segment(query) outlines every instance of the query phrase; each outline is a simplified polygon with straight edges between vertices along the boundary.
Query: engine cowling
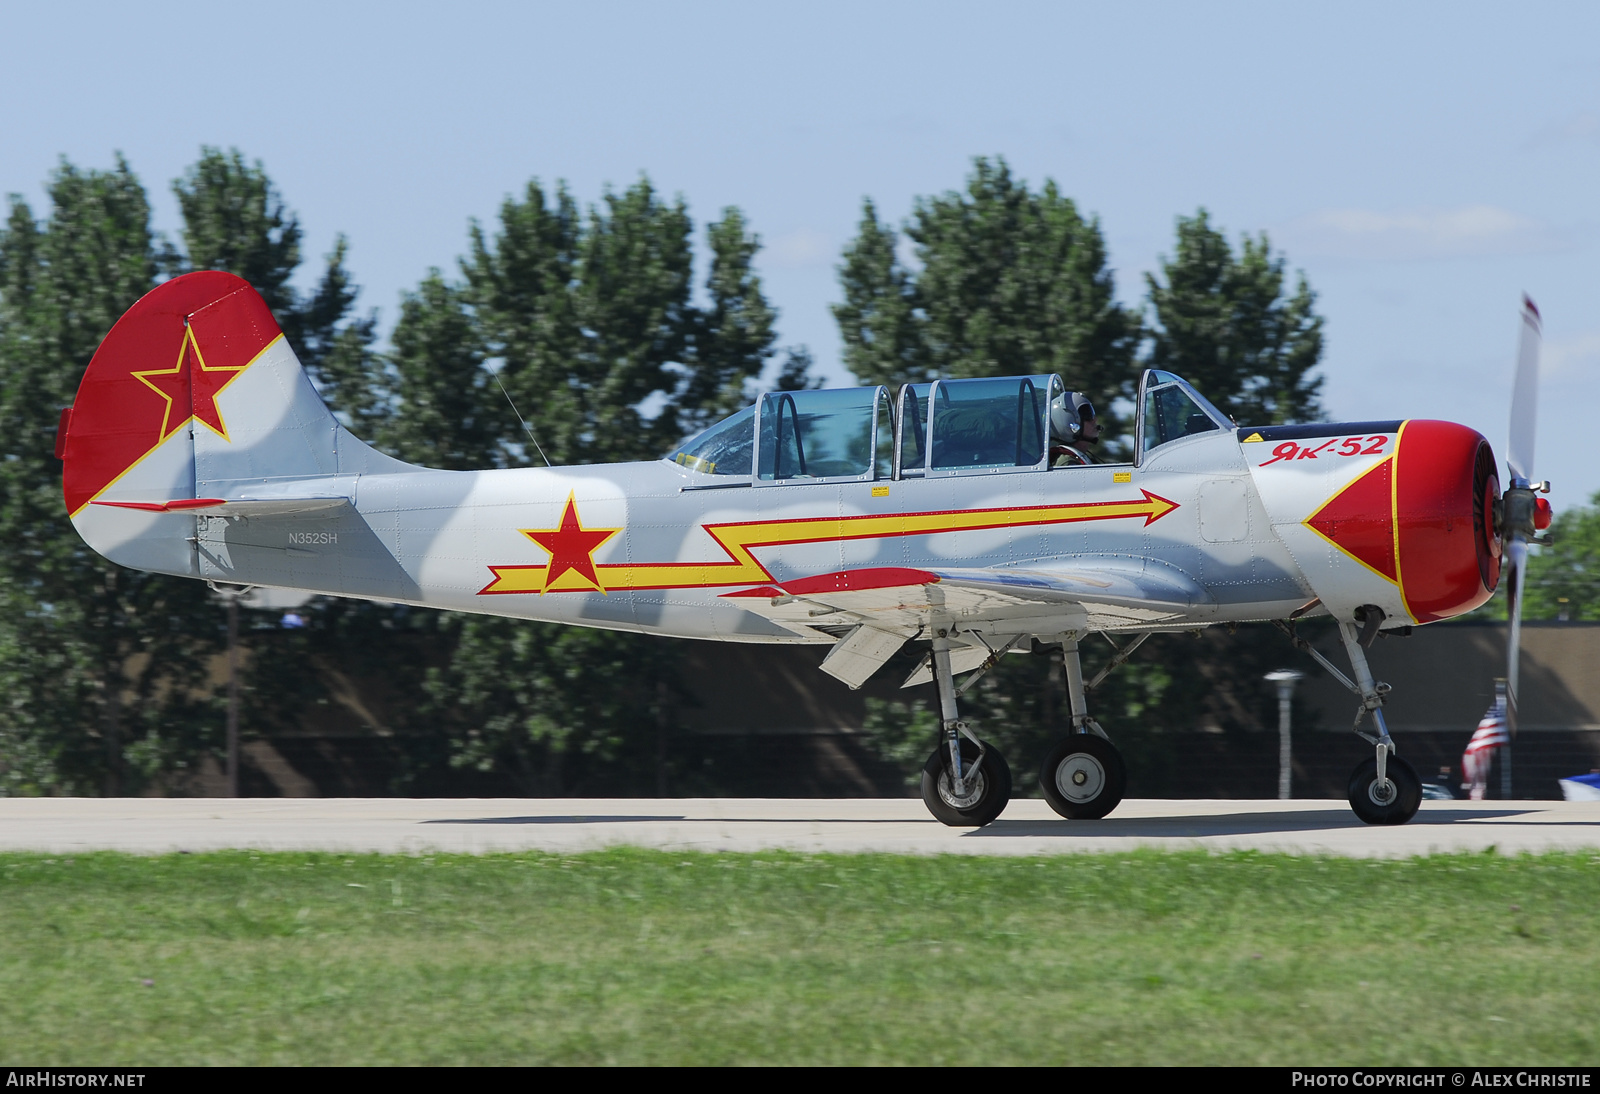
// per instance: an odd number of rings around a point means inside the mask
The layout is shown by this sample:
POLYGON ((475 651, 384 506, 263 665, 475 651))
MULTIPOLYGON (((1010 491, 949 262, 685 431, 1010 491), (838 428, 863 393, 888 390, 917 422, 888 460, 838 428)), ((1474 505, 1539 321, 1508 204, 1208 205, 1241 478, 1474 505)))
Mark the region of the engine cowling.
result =
POLYGON ((1497 586, 1501 567, 1502 546, 1493 511, 1501 492, 1494 455, 1489 444, 1478 432, 1456 423, 1412 419, 1404 424, 1395 455, 1393 516, 1398 580, 1407 608, 1419 624, 1467 613, 1488 600, 1497 586))
POLYGON ((1349 620, 1364 606, 1377 606, 1395 623, 1439 621, 1469 611, 1486 601, 1498 584, 1502 562, 1501 493, 1494 454, 1480 433, 1453 422, 1418 420, 1303 424, 1240 430, 1242 448, 1275 531, 1292 553, 1312 591, 1333 614, 1349 620))

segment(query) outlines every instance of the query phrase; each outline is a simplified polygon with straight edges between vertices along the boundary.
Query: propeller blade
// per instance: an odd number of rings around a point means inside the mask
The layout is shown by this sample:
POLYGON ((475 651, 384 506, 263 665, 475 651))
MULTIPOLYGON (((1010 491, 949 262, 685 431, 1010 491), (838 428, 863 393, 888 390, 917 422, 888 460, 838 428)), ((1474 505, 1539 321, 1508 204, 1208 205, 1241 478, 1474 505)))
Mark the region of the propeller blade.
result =
POLYGON ((1515 535, 1506 546, 1510 572, 1508 586, 1508 655, 1506 685, 1506 712, 1508 733, 1515 735, 1517 724, 1517 698, 1522 602, 1521 594, 1528 552, 1527 544, 1520 535, 1515 535))
POLYGON ((1503 495, 1504 537, 1509 574, 1508 593, 1508 629, 1506 695, 1506 718, 1508 734, 1514 735, 1517 727, 1517 699, 1523 587, 1528 559, 1528 543, 1535 533, 1537 502, 1532 483, 1536 429, 1539 359, 1542 328, 1540 313, 1532 301, 1524 295, 1518 356, 1512 394, 1507 459, 1511 482, 1503 495))
POLYGON ((1540 313, 1531 299, 1524 295, 1518 355, 1511 402, 1510 429, 1507 459, 1513 484, 1519 479, 1525 484, 1532 481, 1534 457, 1537 410, 1539 358, 1542 329, 1540 313))

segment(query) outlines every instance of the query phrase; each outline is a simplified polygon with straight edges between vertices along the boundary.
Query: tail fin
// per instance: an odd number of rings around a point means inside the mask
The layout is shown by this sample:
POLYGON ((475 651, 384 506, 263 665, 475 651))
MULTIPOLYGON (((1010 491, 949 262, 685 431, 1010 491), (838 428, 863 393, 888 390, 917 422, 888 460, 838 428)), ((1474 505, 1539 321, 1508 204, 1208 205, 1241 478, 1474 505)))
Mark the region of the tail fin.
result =
POLYGON ((345 476, 410 470, 409 466, 378 453, 345 430, 318 396, 262 298, 244 280, 222 272, 191 273, 162 284, 135 303, 110 331, 90 362, 57 442, 64 460, 65 507, 81 535, 95 550, 127 566, 201 577, 193 545, 194 515, 182 515, 211 499, 280 495, 296 480, 329 480, 345 476))

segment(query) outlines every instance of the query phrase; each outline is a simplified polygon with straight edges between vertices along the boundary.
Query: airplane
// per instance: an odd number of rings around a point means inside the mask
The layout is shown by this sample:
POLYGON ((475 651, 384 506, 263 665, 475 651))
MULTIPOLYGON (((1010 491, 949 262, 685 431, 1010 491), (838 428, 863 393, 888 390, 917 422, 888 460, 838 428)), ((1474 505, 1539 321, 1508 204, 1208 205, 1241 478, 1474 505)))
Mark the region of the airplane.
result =
POLYGON ((355 438, 323 403, 260 295, 234 275, 203 270, 164 282, 133 305, 100 344, 56 433, 67 513, 85 542, 116 564, 228 586, 264 586, 642 633, 731 642, 828 645, 822 670, 857 688, 912 641, 928 647, 906 684, 936 685, 942 733, 922 772, 922 799, 944 825, 982 827, 1000 815, 1013 791, 1007 759, 961 718, 958 697, 1007 653, 1043 646, 1059 658, 1068 691, 1072 728, 1046 755, 1039 781, 1050 807, 1068 820, 1100 819, 1114 810, 1126 791, 1126 764, 1087 706, 1087 694, 1154 632, 1272 620, 1359 698, 1354 728, 1372 749, 1350 776, 1349 804, 1365 823, 1403 824, 1418 811, 1422 783, 1389 734, 1382 712, 1389 685, 1374 680, 1365 653, 1379 633, 1455 617, 1483 604, 1550 514, 1531 475, 1531 436, 1513 435, 1512 487, 1502 491, 1489 442, 1465 425, 1419 419, 1240 427, 1177 374, 1150 368, 1139 382, 1132 458, 1127 462, 1052 467, 1048 407, 1067 388, 1055 374, 771 393, 653 462, 457 471, 413 467, 355 438), (1331 615, 1352 668, 1348 675, 1294 632, 1297 620, 1331 615), (1119 648, 1104 673, 1084 681, 1079 643, 1098 632, 1119 648))

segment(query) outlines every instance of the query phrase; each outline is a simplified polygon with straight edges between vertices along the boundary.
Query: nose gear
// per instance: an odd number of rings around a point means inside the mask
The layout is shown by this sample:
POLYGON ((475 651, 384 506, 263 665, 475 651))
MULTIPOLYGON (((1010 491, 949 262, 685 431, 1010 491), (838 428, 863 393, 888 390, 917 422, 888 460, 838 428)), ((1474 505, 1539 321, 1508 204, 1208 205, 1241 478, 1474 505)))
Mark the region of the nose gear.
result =
POLYGON ((1353 731, 1373 746, 1375 754, 1355 767, 1348 786, 1348 800, 1357 816, 1368 824, 1404 824, 1421 808, 1421 782, 1412 766, 1396 754, 1396 746, 1388 731, 1382 708, 1392 686, 1373 678, 1365 654, 1383 621, 1383 612, 1372 604, 1358 610, 1363 627, 1340 619, 1339 633, 1356 679, 1352 680, 1329 661, 1327 657, 1296 634, 1292 620, 1279 623, 1295 647, 1309 653, 1339 682, 1362 699, 1355 715, 1353 731), (1362 725, 1370 717, 1376 732, 1368 732, 1362 725))

